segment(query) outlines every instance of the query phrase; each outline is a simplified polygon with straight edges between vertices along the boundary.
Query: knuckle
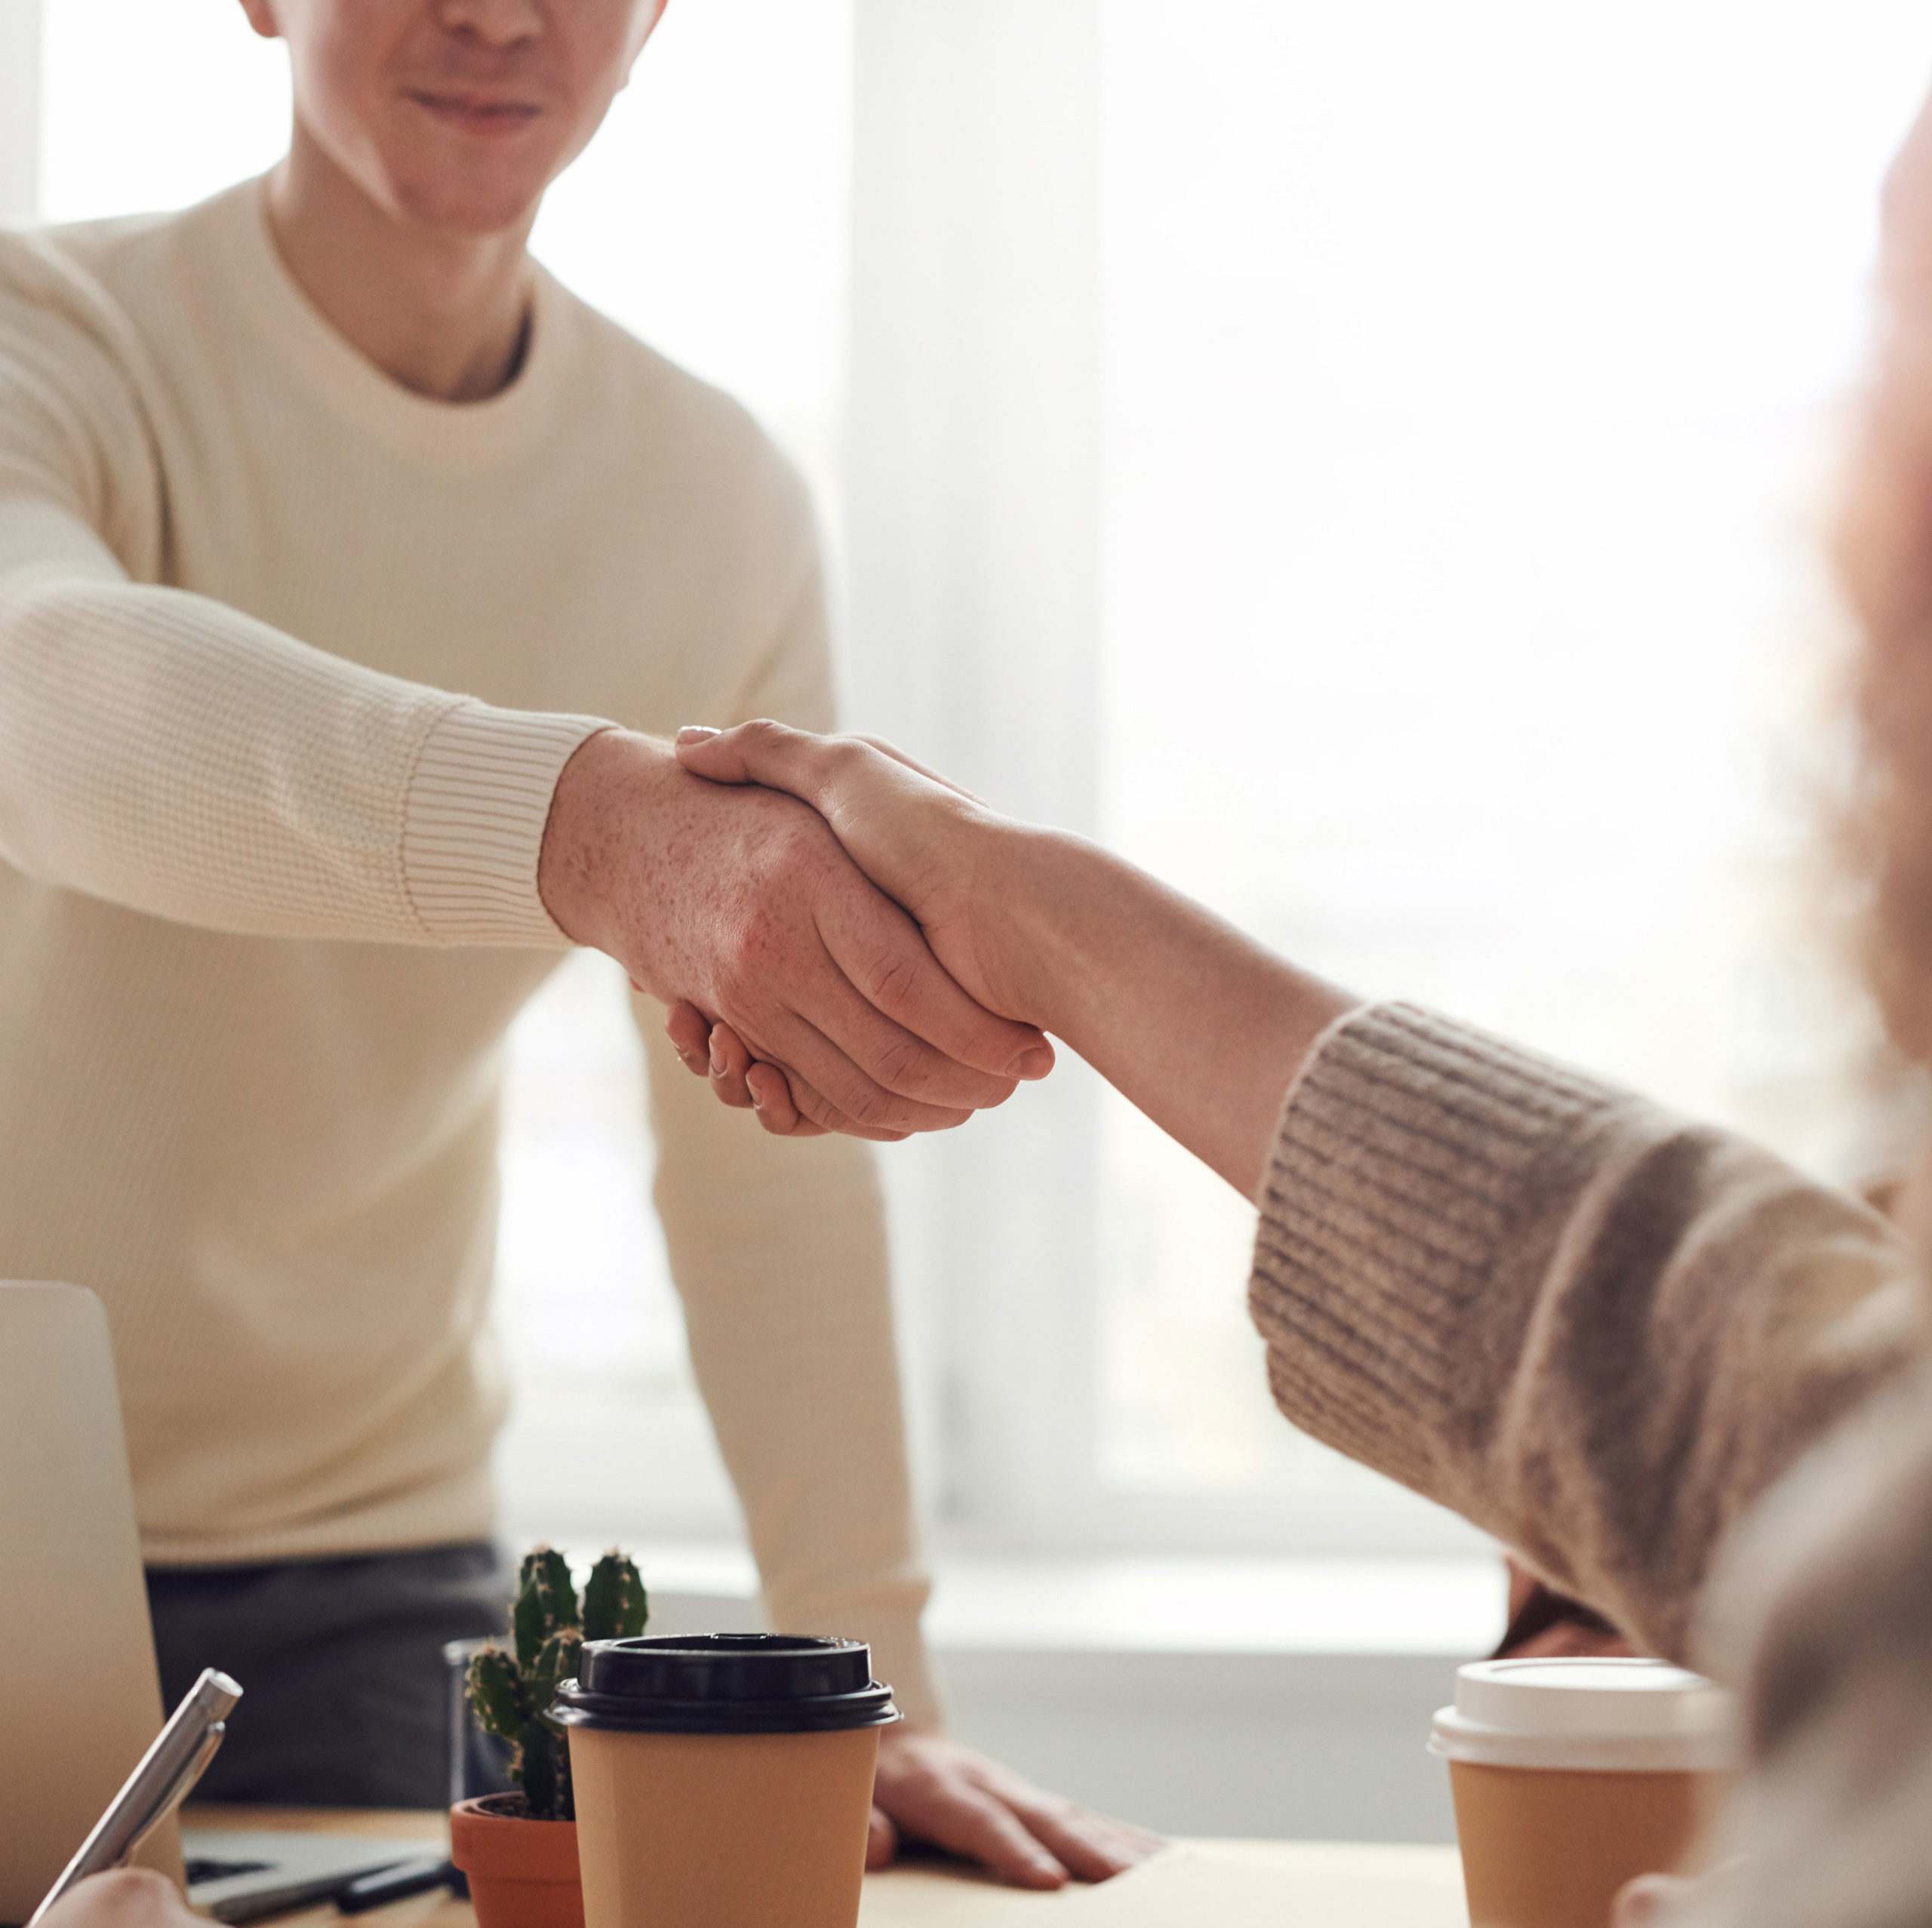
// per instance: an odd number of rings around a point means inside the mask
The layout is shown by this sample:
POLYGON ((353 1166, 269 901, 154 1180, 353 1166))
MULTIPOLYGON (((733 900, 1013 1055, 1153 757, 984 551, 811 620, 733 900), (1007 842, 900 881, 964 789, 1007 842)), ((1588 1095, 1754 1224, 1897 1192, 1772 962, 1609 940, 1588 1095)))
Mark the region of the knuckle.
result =
POLYGON ((749 721, 741 727, 739 733, 741 741, 748 747, 756 749, 774 750, 782 747, 791 733, 787 727, 771 718, 761 718, 749 721))
POLYGON ((928 1048, 916 1038, 903 1033, 889 1038, 876 1056, 873 1075, 878 1084, 900 1095, 916 1096, 929 1088, 933 1081, 933 1062, 928 1048))
POLYGON ((774 938, 766 914, 755 912, 732 920, 720 936, 717 962, 727 993, 740 999, 768 977, 774 966, 774 938))
POLYGON ((908 1007, 924 973, 921 961, 916 955, 901 949, 875 957, 866 972, 863 989, 869 1002, 886 1014, 897 1016, 908 1007))
POLYGON ((844 1101, 844 1110, 854 1124, 875 1130, 891 1129, 900 1126, 899 1107, 889 1093, 875 1084, 869 1084, 851 1093, 844 1101))

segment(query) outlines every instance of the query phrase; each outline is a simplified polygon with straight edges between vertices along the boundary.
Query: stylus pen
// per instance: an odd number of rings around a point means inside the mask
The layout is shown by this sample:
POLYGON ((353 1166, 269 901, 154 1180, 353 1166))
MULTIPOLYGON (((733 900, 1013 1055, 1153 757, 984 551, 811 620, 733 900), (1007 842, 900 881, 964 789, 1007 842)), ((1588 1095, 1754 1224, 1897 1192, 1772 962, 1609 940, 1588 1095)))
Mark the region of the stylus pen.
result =
POLYGON ((361 1877, 340 1891, 335 1898, 337 1909, 344 1915, 365 1912, 415 1895, 448 1886, 455 1871, 453 1863, 445 1857, 427 1857, 411 1861, 361 1877))
POLYGON ((122 1865, 150 1831, 174 1810, 199 1779, 225 1735, 225 1720, 243 1694, 242 1687, 226 1675, 211 1668, 204 1671, 28 1922, 28 1928, 35 1928, 48 1911, 82 1880, 122 1865))

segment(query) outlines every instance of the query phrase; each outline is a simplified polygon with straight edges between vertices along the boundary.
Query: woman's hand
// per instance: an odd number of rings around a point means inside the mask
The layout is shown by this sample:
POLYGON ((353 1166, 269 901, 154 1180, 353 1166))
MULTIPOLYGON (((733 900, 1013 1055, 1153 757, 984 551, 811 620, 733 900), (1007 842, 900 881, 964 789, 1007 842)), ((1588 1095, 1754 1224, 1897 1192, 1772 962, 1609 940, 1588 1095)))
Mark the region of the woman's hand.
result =
MULTIPOLYGON (((1326 1027, 1359 1001, 1290 965, 1207 909, 1084 839, 1005 819, 882 744, 861 737, 818 738, 768 721, 721 732, 691 728, 679 733, 676 755, 688 771, 722 784, 755 783, 787 792, 817 810, 858 869, 915 918, 934 958, 984 1010, 1060 1037, 1132 1102, 1250 1198, 1255 1198, 1289 1083, 1326 1027)), ((755 1041, 680 1008, 667 1027, 681 1058, 728 1102, 755 1105, 768 1130, 788 1134, 822 1102, 787 1068, 759 1062, 755 1041)))
POLYGON ((1741 1892, 1741 1877, 1747 1864, 1743 1857, 1731 1857, 1696 1877, 1655 1873, 1639 1876, 1624 1885, 1614 1902, 1609 1928, 1668 1928, 1672 1923, 1695 1919, 1732 1918, 1741 1892))
MULTIPOLYGON (((964 993, 988 1010, 1009 1016, 1025 999, 988 927, 983 882, 996 882, 1000 837, 1018 837, 1020 828, 880 740, 860 736, 821 737, 761 720, 723 732, 693 726, 678 733, 676 755, 688 771, 722 785, 754 785, 787 792, 819 812, 857 868, 915 919, 933 955, 964 993)), ((666 1029, 686 1067, 710 1078, 718 1097, 728 1105, 755 1109, 766 1130, 780 1136, 817 1136, 814 1119, 832 1112, 798 1071, 754 1056, 731 1025, 709 1023, 694 1004, 674 1004, 666 1029)))
POLYGON ((128 1868, 93 1875, 78 1883, 45 1917, 42 1928, 206 1928, 201 1917, 188 1909, 174 1885, 162 1875, 146 1868, 128 1868))
POLYGON ((1004 1016, 1021 992, 1003 977, 1003 962, 984 925, 986 900, 977 887, 1002 833, 1016 836, 1020 828, 881 740, 863 736, 819 736, 768 721, 758 721, 721 733, 694 726, 679 731, 677 758, 687 770, 716 783, 760 786, 786 792, 816 810, 858 869, 918 922, 936 955, 967 995, 1004 1016))
POLYGON ((1610 1928, 1663 1928, 1671 1914, 1693 1893, 1693 1883, 1682 1877, 1652 1874, 1637 1877, 1621 1888, 1614 1903, 1610 1928))

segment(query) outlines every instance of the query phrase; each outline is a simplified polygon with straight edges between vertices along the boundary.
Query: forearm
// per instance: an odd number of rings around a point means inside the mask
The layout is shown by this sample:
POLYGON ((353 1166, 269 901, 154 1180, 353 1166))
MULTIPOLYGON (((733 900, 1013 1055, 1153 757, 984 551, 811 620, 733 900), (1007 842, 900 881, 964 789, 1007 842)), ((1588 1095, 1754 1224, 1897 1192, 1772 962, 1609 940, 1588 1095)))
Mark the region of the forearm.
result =
POLYGON ((379 673, 317 650, 209 598, 129 581, 91 534, 50 504, 0 503, 1 534, 35 540, 0 576, 0 855, 26 874, 153 915, 250 934, 401 942, 561 942, 536 895, 537 852, 558 770, 596 720, 505 712, 379 673))
POLYGON ((1681 1119, 1637 1096, 1453 1022, 1395 1005, 1361 1011, 1334 1032, 1295 1089, 1265 1179, 1251 1299, 1281 1408, 1303 1430, 1458 1511, 1526 1553, 1541 1573, 1655 1650, 1683 1658, 1712 1555, 1732 1526, 1800 1454, 1916 1356, 1921 1342, 1915 1264, 1903 1240, 1855 1199, 1809 1181, 1743 1140, 1681 1119))
POLYGON ((1324 1029, 1361 1001, 1286 962, 1211 912, 1097 845, 1063 833, 998 824, 985 832, 998 854, 982 868, 977 896, 990 930, 989 967, 1009 989, 1007 1007, 1063 1039, 1133 1103, 1249 1198, 1255 1196, 1285 1093, 1324 1029))

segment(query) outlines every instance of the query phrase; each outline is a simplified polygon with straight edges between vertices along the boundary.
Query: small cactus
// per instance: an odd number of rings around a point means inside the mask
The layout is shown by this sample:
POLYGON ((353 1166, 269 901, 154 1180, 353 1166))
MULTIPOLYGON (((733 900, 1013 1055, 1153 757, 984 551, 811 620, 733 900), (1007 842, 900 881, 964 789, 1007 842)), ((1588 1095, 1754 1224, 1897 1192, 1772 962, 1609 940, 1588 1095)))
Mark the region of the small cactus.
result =
POLYGON ((532 1819, 573 1820, 574 1811, 566 1737, 548 1712, 559 1681, 575 1674, 584 1640, 635 1637, 648 1622, 648 1597, 635 1564, 614 1550, 598 1560, 584 1588, 581 1605, 562 1554, 540 1546, 524 1559, 512 1619, 512 1652, 493 1646, 472 1658, 467 1680, 468 1699, 479 1727, 511 1744, 510 1777, 521 1789, 532 1819))
POLYGON ((583 1591, 582 1618, 583 1638, 593 1640, 634 1637, 641 1634, 648 1620, 648 1598, 636 1567, 631 1561, 614 1552, 601 1557, 592 1569, 583 1591))

